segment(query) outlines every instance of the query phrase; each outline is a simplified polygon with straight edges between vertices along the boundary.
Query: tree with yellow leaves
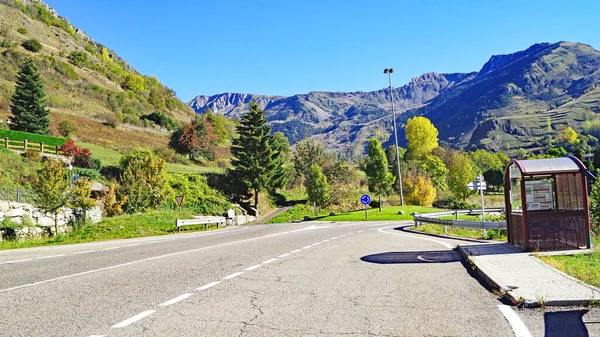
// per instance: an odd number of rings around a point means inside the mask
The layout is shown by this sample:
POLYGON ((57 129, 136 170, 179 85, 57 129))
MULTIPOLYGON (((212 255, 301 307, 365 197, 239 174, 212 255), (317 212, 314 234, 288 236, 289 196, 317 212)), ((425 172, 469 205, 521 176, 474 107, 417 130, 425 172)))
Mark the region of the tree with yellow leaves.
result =
POLYGON ((405 137, 408 143, 406 155, 408 159, 421 159, 431 152, 434 148, 438 147, 438 131, 429 119, 421 116, 417 116, 408 120, 405 129, 405 137))

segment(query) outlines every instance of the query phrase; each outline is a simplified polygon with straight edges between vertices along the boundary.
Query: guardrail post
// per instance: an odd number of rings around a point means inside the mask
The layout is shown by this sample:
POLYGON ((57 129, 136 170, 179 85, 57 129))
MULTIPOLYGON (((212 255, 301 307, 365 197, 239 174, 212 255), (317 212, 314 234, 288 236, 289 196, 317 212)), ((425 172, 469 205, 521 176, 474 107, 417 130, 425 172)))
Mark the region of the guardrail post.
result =
POLYGON ((24 141, 24 151, 27 151, 28 147, 28 141, 26 138, 24 141))
POLYGON ((44 151, 44 143, 42 142, 40 142, 40 151, 43 155, 44 151))
POLYGON ((20 203, 20 195, 21 189, 19 188, 17 188, 17 203, 20 203))
POLYGON ((5 144, 5 148, 8 149, 9 147, 9 140, 8 138, 4 138, 5 144))
POLYGON ((459 219, 458 210, 457 210, 453 213, 455 213, 455 220, 458 220, 459 219))
POLYGON ((177 219, 176 222, 176 227, 178 228, 178 232, 180 232, 181 227, 179 225, 179 219, 177 219))

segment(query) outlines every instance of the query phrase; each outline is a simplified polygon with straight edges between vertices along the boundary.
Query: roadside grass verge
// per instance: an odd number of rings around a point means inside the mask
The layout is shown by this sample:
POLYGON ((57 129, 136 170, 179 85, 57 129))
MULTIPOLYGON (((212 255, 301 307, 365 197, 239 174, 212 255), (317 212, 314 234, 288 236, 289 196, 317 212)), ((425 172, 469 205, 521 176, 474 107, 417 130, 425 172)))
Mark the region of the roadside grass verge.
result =
POLYGON ((581 254, 566 256, 536 256, 541 260, 557 269, 582 281, 597 287, 600 287, 600 236, 596 236, 593 241, 595 249, 595 252, 587 255, 581 254))
MULTIPOLYGON (((293 220, 303 220, 304 216, 309 216, 312 220, 323 221, 366 221, 364 209, 355 211, 341 213, 331 216, 328 215, 329 211, 325 209, 319 212, 319 216, 315 218, 313 208, 305 204, 297 204, 290 210, 270 220, 269 223, 274 223, 289 222, 293 220)), ((413 220, 411 213, 416 212, 423 214, 426 213, 439 211, 439 209, 429 207, 417 206, 391 206, 383 208, 380 213, 378 208, 368 208, 368 221, 403 220, 413 220), (399 209, 403 211, 404 215, 398 214, 399 209)))
MULTIPOLYGON (((480 229, 465 228, 461 227, 448 226, 448 231, 446 234, 444 231, 444 226, 435 224, 423 224, 423 225, 416 227, 411 228, 412 230, 430 234, 444 235, 458 237, 477 239, 483 239, 483 231, 480 229)), ((491 240, 507 241, 506 230, 500 230, 488 229, 486 239, 491 240)), ((461 215, 458 219, 465 220, 471 220, 475 221, 479 218, 474 219, 461 219, 461 215)))
MULTIPOLYGON (((0 245, 0 250, 53 245, 69 244, 117 239, 122 239, 170 234, 178 232, 175 223, 176 219, 192 218, 195 213, 184 209, 182 213, 174 210, 157 210, 145 213, 127 215, 123 215, 107 218, 97 224, 85 226, 69 233, 46 238, 36 239, 21 241, 12 241, 4 240, 0 245)), ((181 231, 204 231, 204 225, 186 226, 181 231)), ((217 227, 210 225, 209 230, 217 227)))

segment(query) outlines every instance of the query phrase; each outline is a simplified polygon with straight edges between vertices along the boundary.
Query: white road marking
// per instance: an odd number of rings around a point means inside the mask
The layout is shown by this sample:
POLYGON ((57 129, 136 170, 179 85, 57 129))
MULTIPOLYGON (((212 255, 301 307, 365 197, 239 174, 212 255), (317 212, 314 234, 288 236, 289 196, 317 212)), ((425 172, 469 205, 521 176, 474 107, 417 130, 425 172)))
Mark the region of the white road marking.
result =
POLYGON ((182 295, 181 295, 172 299, 161 304, 158 305, 164 307, 165 307, 176 303, 189 297, 193 295, 193 293, 187 293, 182 295))
POLYGON ((4 262, 0 263, 1 264, 10 264, 15 263, 24 262, 32 260, 32 258, 27 258, 29 259, 16 260, 4 262))
POLYGON ((447 248, 451 249, 454 247, 453 246, 447 243, 440 241, 428 238, 417 236, 419 235, 407 235, 409 234, 391 232, 383 231, 383 229, 391 228, 396 227, 394 226, 392 227, 387 227, 378 229, 378 231, 382 233, 396 235, 408 237, 418 239, 430 241, 438 243, 443 245, 447 248))
POLYGON ((264 265, 265 264, 268 264, 276 261, 277 259, 278 258, 274 258, 270 259, 261 263, 264 265))
POLYGON ((306 246, 301 249, 307 249, 312 247, 312 245, 308 245, 310 246, 306 246))
POLYGON ((284 232, 266 235, 265 236, 246 239, 225 243, 182 251, 152 257, 128 262, 106 267, 63 276, 59 277, 17 286, 0 290, 0 293, 43 284, 71 278, 99 272, 117 268, 119 268, 136 264, 179 255, 215 248, 259 240, 271 237, 293 233, 294 231, 287 231, 289 232, 284 232))
POLYGON ((127 326, 152 314, 157 310, 147 310, 124 321, 120 323, 113 326, 112 328, 122 328, 127 326))
POLYGON ((246 268, 245 271, 251 271, 258 268, 262 266, 263 265, 260 264, 256 265, 246 268))
POLYGON ((322 243, 325 243, 330 241, 332 239, 329 239, 322 241, 322 243))
POLYGON ((102 249, 100 250, 105 251, 117 249, 122 248, 120 247, 111 247, 102 249))
POLYGON ((356 233, 352 232, 350 233, 347 234, 349 235, 354 235, 356 233))
POLYGON ((297 253, 301 251, 301 249, 299 249, 289 252, 291 253, 294 254, 292 253, 297 253))
POLYGON ((239 276, 243 274, 245 272, 236 272, 236 273, 229 275, 223 278, 223 280, 227 280, 232 279, 239 276))
POLYGON ((278 258, 282 258, 286 257, 290 255, 289 253, 284 253, 286 254, 283 254, 279 256, 278 257, 278 258))
POLYGON ((136 244, 132 244, 125 246, 127 247, 131 247, 143 245, 139 243, 136 244))
POLYGON ((359 230, 361 231, 357 231, 356 233, 361 233, 365 231, 363 230, 359 230))
POLYGON ((347 236, 345 234, 344 235, 340 235, 339 238, 347 236))
POLYGON ((73 253, 73 255, 84 254, 98 251, 96 250, 89 250, 85 251, 82 251, 73 253))
POLYGON ((314 244, 312 245, 315 246, 322 244, 322 242, 319 242, 314 244))
POLYGON ((196 289, 196 291, 200 291, 205 290, 214 286, 215 286, 222 282, 220 281, 216 281, 209 283, 200 287, 196 289))
POLYGON ((52 258, 65 256, 67 254, 59 254, 57 255, 52 255, 48 256, 38 257, 38 259, 47 259, 52 258))
POLYGON ((513 310, 510 306, 499 304, 498 307, 510 325, 514 333, 515 337, 530 337, 532 336, 528 329, 524 323, 520 318, 513 310))
POLYGON ((90 335, 92 336, 88 336, 91 337, 106 337, 103 335, 90 335))

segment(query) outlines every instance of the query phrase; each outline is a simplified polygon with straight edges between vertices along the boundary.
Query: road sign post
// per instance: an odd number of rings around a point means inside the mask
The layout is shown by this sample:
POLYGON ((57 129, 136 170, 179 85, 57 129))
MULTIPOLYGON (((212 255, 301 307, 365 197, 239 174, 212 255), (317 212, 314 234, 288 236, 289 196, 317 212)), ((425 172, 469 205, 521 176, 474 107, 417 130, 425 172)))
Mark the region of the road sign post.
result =
MULTIPOLYGON (((485 222, 485 209, 484 204, 483 191, 486 190, 487 186, 483 176, 478 176, 476 180, 477 181, 472 182, 468 184, 467 185, 468 188, 474 191, 477 190, 480 192, 481 203, 482 215, 481 220, 482 218, 482 223, 485 222)), ((485 228, 483 228, 483 238, 485 239, 487 236, 487 232, 485 228)))
POLYGON ((175 198, 179 208, 181 214, 182 210, 182 203, 184 199, 184 196, 176 196, 175 198))
POLYGON ((367 206, 370 202, 371 200, 370 196, 367 194, 363 194, 360 199, 360 202, 364 205, 365 209, 365 215, 367 221, 368 219, 368 213, 367 206))

